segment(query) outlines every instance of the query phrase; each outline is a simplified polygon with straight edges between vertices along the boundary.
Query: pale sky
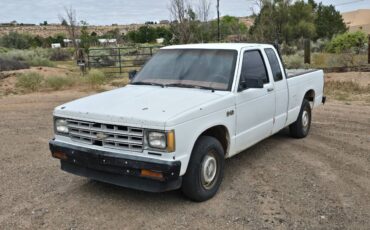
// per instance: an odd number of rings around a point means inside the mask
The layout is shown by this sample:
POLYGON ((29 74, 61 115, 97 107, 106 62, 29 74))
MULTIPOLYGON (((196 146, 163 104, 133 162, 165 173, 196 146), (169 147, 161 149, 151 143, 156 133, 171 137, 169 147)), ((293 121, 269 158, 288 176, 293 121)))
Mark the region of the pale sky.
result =
MULTIPOLYGON (((76 0, 36 0, 0 0, 0 23, 9 22, 14 20, 25 23, 33 23, 37 24, 46 20, 50 23, 59 23, 59 15, 64 14, 64 7, 72 7, 76 9, 78 20, 82 20, 86 21, 90 24, 97 25, 109 25, 113 23, 123 24, 138 23, 142 23, 146 21, 157 21, 171 18, 170 17, 168 8, 169 0, 76 0)), ((220 0, 221 5, 220 8, 222 15, 243 16, 251 15, 251 9, 253 0, 220 0)), ((363 8, 370 9, 370 0, 337 0, 331 1, 327 0, 323 0, 323 4, 332 4, 337 5, 337 9, 342 12, 350 11, 363 8)), ((215 10, 216 0, 213 0, 212 11, 212 18, 216 16, 215 10)), ((195 2, 198 0, 191 0, 195 2)))

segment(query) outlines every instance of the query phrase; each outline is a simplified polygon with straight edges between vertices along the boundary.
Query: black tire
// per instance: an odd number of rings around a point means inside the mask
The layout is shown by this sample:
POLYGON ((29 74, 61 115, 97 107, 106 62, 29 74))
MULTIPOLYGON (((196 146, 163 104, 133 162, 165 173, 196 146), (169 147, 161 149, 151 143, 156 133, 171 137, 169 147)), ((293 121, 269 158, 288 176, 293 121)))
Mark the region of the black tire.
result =
POLYGON ((297 119, 294 123, 289 126, 291 136, 295 138, 303 138, 307 136, 309 132, 310 129, 312 116, 311 115, 311 107, 309 101, 306 99, 304 99, 301 108, 300 112, 297 119))
POLYGON ((212 137, 208 136, 201 136, 197 141, 194 147, 186 173, 183 178, 182 189, 183 193, 189 198, 194 201, 200 202, 205 201, 213 197, 217 192, 222 181, 224 170, 224 151, 222 146, 218 140, 212 137), (208 164, 214 164, 214 162, 217 162, 216 166, 216 170, 212 170, 213 168, 208 164), (209 177, 214 178, 211 183, 206 181, 209 177), (216 171, 214 177, 209 176, 215 172, 216 171), (212 163, 208 162, 212 161, 212 163))

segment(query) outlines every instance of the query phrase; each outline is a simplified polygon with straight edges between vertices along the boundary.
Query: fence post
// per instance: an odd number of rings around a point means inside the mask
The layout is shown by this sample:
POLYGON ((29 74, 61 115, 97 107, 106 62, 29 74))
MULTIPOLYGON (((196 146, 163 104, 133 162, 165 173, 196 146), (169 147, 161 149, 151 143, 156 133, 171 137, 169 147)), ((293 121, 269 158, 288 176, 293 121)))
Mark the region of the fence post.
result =
POLYGON ((119 64, 120 74, 122 74, 122 70, 121 59, 121 55, 120 48, 118 48, 118 52, 119 64))
POLYGON ((370 33, 368 36, 368 64, 370 64, 370 33))
POLYGON ((304 63, 306 64, 310 64, 311 51, 310 46, 310 39, 305 39, 304 42, 304 63))

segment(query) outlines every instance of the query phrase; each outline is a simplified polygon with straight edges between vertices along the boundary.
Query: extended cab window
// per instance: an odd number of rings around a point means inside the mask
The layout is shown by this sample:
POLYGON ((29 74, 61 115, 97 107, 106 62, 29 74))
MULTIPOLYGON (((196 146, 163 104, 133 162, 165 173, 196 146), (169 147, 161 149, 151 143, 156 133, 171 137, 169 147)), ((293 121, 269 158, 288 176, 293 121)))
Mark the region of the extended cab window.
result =
POLYGON ((274 50, 270 48, 266 48, 265 51, 268 58, 268 60, 270 64, 274 80, 275 81, 279 81, 283 79, 282 73, 279 62, 277 56, 277 55, 274 51, 274 50))
POLYGON ((262 79, 264 84, 269 82, 268 76, 263 58, 260 51, 256 50, 251 50, 253 51, 246 51, 244 54, 242 68, 241 78, 241 82, 246 80, 249 79, 262 79))

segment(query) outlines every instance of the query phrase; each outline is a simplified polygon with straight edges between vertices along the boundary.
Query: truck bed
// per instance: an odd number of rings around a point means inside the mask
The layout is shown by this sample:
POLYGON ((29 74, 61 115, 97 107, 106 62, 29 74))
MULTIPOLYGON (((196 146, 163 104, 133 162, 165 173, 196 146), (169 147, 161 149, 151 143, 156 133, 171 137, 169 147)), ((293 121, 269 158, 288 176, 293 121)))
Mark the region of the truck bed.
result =
POLYGON ((317 69, 286 69, 287 78, 289 79, 290 78, 302 75, 313 72, 318 71, 320 70, 317 69))

